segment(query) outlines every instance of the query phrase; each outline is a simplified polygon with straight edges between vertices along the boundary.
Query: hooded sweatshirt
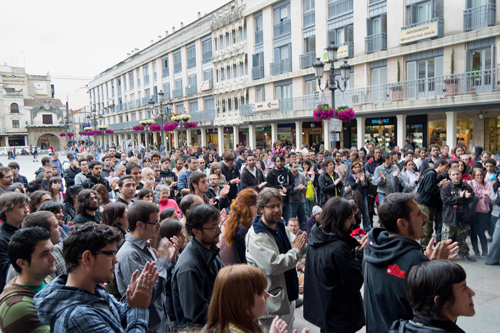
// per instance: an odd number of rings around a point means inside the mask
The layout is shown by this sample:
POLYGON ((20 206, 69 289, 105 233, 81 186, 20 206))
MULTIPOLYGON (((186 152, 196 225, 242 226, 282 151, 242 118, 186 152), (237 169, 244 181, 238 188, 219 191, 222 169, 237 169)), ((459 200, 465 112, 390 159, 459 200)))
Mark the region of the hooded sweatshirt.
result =
MULTIPOLYGON (((484 185, 479 183, 474 180, 472 182, 472 186, 475 191, 475 195, 479 200, 476 206, 476 213, 488 213, 489 211, 490 195, 492 188, 491 184, 487 182, 484 183, 484 185), (485 190, 489 192, 486 195, 485 190)), ((471 182, 467 182, 470 184, 471 186, 471 182)))
MULTIPOLYGON (((26 332, 26 333, 34 331, 39 332, 50 332, 50 327, 41 323, 38 317, 37 309, 34 304, 33 299, 36 293, 34 290, 23 285, 16 283, 17 278, 8 283, 0 296, 0 328, 2 332, 7 333, 26 332)), ((50 282, 51 278, 47 277, 43 284, 46 284, 50 282)))
POLYGON ((95 332, 98 327, 100 331, 113 332, 142 333, 147 331, 149 314, 149 310, 145 308, 133 308, 132 310, 126 302, 122 303, 118 302, 114 297, 106 293, 105 289, 100 285, 95 285, 94 294, 77 287, 65 287, 68 277, 67 273, 54 280, 41 291, 35 295, 34 300, 38 313, 39 318, 42 324, 49 325, 54 321, 54 333, 68 333, 95 332), (122 328, 121 322, 126 322, 126 328, 122 328))
POLYGON ((417 241, 401 236, 389 236, 389 232, 383 228, 373 228, 368 235, 368 244, 365 249, 362 267, 365 281, 364 292, 364 300, 366 321, 367 325, 366 332, 373 333, 388 332, 393 322, 399 319, 413 319, 413 313, 408 301, 406 279, 410 269, 421 262, 430 260, 421 252, 421 246, 417 241))
POLYGON ((481 156, 483 151, 483 147, 481 146, 474 146, 475 154, 475 155, 472 162, 473 162, 473 168, 479 168, 484 170, 482 163, 481 156))
POLYGON ((416 201, 419 204, 424 205, 430 207, 436 207, 436 201, 439 200, 437 173, 434 169, 429 168, 423 172, 417 192, 419 195, 416 201))

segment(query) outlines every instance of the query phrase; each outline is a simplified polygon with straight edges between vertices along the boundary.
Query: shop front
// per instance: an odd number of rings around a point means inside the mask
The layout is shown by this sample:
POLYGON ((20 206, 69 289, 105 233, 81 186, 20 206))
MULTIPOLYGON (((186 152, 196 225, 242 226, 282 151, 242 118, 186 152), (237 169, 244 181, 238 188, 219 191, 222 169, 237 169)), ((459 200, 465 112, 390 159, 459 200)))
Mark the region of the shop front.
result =
MULTIPOLYGON (((257 126, 255 127, 256 147, 258 149, 271 149, 272 147, 272 142, 271 127, 269 126, 257 126)), ((245 128, 245 132, 248 136, 249 130, 249 128, 245 128)))
POLYGON ((218 129, 216 128, 214 129, 207 129, 205 130, 207 146, 210 144, 212 144, 217 148, 219 148, 218 141, 218 129))
POLYGON ((364 142, 369 141, 374 145, 379 144, 383 152, 387 152, 391 150, 391 146, 392 147, 396 145, 396 123, 397 125, 396 117, 386 117, 382 118, 367 118, 365 121, 365 137, 364 142))
POLYGON ((493 154, 497 154, 497 153, 500 148, 500 117, 493 118, 489 118, 485 119, 485 135, 484 139, 485 141, 484 145, 484 149, 493 153, 493 154))
POLYGON ((428 126, 427 119, 427 115, 419 115, 417 116, 408 116, 406 119, 406 139, 412 139, 416 146, 417 147, 428 147, 428 142, 426 133, 428 129, 427 124, 428 126))
POLYGON ((302 127, 302 141, 304 144, 308 143, 310 147, 315 143, 319 145, 324 141, 323 134, 323 129, 321 125, 321 123, 311 122, 303 122, 302 127))
MULTIPOLYGON (((469 152, 474 145, 473 142, 473 119, 462 119, 457 121, 456 138, 455 146, 459 144, 465 146, 469 152)), ((434 144, 438 144, 440 147, 446 144, 447 129, 446 127, 447 123, 446 120, 433 120, 428 122, 428 131, 429 145, 434 144)))
POLYGON ((294 140, 294 136, 292 131, 292 127, 295 127, 294 124, 278 124, 278 129, 277 127, 278 135, 278 140, 285 144, 286 146, 290 146, 294 140))
MULTIPOLYGON (((358 142, 357 125, 357 121, 356 119, 352 119, 349 123, 343 123, 343 131, 340 133, 341 137, 340 141, 343 143, 343 147, 348 148, 350 148, 354 146, 358 147, 358 142)), ((359 142, 359 146, 363 146, 364 144, 363 142, 359 142)))
POLYGON ((224 140, 223 147, 224 147, 222 151, 229 151, 229 150, 234 148, 234 138, 233 127, 224 127, 224 136, 223 134, 224 140))

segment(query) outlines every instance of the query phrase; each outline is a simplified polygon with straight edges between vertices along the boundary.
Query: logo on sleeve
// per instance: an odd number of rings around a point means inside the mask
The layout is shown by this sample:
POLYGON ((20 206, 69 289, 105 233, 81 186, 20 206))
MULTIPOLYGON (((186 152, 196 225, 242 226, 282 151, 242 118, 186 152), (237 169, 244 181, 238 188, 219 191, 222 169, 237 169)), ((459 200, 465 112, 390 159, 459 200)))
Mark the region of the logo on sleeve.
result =
POLYGON ((396 264, 392 265, 389 265, 387 271, 387 273, 403 279, 405 278, 405 274, 407 274, 399 268, 396 264))

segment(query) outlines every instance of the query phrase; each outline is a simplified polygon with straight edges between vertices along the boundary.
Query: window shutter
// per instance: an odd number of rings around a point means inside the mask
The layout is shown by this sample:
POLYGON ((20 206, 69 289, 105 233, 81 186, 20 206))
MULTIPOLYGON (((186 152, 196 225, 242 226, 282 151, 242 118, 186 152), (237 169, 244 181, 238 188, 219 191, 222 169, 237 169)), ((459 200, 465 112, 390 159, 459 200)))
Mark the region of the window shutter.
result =
POLYGON ((444 0, 435 0, 435 17, 444 18, 444 0))
POLYGON ((276 62, 281 60, 281 49, 279 47, 274 49, 274 61, 276 62))
POLYGON ((288 44, 288 59, 291 59, 292 57, 292 44, 290 44, 292 43, 288 44))
POLYGON ((351 26, 348 26, 346 30, 347 32, 347 39, 346 37, 345 42, 354 42, 353 35, 353 25, 349 25, 351 26))
POLYGON ((383 33, 387 33, 387 14, 385 13, 383 14, 381 14, 381 32, 383 33))
POLYGON ((417 23, 418 17, 418 9, 416 5, 412 5, 409 7, 408 20, 408 25, 410 25, 416 23, 417 23))
POLYGON ((371 74, 371 84, 372 86, 376 86, 380 84, 380 69, 378 68, 374 68, 376 69, 372 69, 371 74))
POLYGON ((465 70, 466 72, 471 70, 472 68, 472 51, 466 50, 465 51, 465 70))
POLYGON ((387 67, 381 67, 380 70, 380 84, 382 85, 387 84, 387 67))
POLYGON ((331 42, 332 43, 336 44, 336 31, 334 30, 329 30, 328 33, 328 46, 331 42))
POLYGON ((279 24, 281 20, 280 13, 280 9, 276 9, 275 11, 274 9, 274 25, 278 24, 278 22, 279 24))
POLYGON ((439 77, 443 76, 443 57, 441 56, 439 57, 435 57, 435 77, 439 77))
POLYGON ((367 32, 367 36, 372 36, 373 34, 373 19, 369 18, 366 19, 367 32))
POLYGON ((259 65, 259 54, 253 54, 252 57, 252 67, 258 67, 259 65))
POLYGON ((412 99, 416 98, 416 89, 417 85, 415 81, 416 80, 417 72, 417 63, 418 62, 414 61, 412 62, 408 62, 407 65, 407 80, 409 84, 408 85, 407 92, 408 96, 406 96, 410 99, 412 99), (414 81, 412 82, 409 81, 414 81))

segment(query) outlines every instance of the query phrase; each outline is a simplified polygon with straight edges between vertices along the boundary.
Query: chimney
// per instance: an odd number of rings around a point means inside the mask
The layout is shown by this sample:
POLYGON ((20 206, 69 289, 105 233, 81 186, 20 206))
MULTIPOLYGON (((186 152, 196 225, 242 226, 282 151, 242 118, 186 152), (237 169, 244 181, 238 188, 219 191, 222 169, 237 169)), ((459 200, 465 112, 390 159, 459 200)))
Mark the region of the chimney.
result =
POLYGON ((168 37, 169 32, 168 34, 168 30, 166 30, 166 34, 168 37))
POLYGON ((180 25, 182 29, 183 27, 183 22, 180 22, 180 25))
POLYGON ((155 40, 150 40, 151 43, 155 42, 153 41, 155 40))
POLYGON ((133 49, 136 51, 139 51, 139 49, 137 48, 133 49))
POLYGON ((201 12, 198 12, 198 18, 201 18, 201 12))
POLYGON ((172 28, 173 34, 175 31, 175 26, 173 26, 172 28))
POLYGON ((157 37, 160 39, 163 37, 160 35, 157 37))

